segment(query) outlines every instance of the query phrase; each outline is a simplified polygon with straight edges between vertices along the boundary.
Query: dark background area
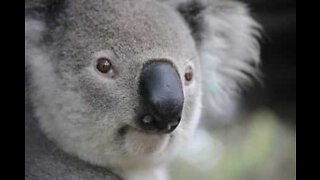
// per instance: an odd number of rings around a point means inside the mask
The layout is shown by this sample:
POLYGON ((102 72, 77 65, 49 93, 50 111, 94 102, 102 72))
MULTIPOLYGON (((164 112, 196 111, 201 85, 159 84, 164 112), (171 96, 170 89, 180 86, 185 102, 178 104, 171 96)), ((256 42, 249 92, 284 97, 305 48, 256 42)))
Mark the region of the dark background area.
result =
POLYGON ((263 27, 263 35, 261 39, 261 55, 262 61, 261 70, 263 75, 262 78, 262 84, 256 86, 245 93, 246 105, 247 109, 254 110, 263 107, 269 108, 275 112, 286 122, 295 127, 296 117, 296 0, 240 0, 247 3, 252 15, 263 27))

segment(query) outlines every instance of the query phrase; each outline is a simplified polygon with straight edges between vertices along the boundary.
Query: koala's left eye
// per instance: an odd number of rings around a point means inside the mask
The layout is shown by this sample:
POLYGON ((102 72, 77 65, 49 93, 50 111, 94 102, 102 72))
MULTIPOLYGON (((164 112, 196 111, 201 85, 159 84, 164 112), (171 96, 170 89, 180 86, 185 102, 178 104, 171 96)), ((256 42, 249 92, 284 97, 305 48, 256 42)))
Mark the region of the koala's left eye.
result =
POLYGON ((111 63, 109 59, 107 58, 100 58, 97 60, 97 64, 96 66, 97 70, 98 70, 102 73, 106 74, 109 73, 113 73, 113 68, 111 63))
POLYGON ((189 82, 193 79, 193 70, 191 66, 187 66, 186 70, 185 71, 185 79, 188 83, 189 82))

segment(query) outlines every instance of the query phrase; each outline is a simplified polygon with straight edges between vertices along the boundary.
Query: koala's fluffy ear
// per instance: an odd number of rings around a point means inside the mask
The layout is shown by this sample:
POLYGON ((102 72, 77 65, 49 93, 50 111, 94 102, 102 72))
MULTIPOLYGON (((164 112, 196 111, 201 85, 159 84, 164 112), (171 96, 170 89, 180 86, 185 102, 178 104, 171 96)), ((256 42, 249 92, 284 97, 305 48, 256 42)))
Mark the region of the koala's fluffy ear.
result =
POLYGON ((236 106, 234 99, 236 98, 242 86, 251 82, 252 78, 258 74, 258 67, 260 59, 260 49, 257 39, 259 35, 260 26, 249 15, 247 7, 242 3, 226 0, 168 0, 167 3, 175 6, 190 27, 192 34, 196 42, 201 60, 204 84, 204 114, 205 118, 211 119, 216 117, 225 118, 225 116, 231 115, 236 106))

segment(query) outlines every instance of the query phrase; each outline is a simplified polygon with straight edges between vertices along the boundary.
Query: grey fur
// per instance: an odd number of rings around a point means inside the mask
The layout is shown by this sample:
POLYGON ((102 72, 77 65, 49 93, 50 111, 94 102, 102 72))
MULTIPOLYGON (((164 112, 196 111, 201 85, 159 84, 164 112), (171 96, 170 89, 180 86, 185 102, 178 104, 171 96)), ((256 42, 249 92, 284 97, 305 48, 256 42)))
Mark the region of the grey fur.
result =
POLYGON ((125 0, 87 1, 82 0, 72 1, 26 1, 25 33, 26 69, 30 75, 30 85, 26 91, 31 99, 35 118, 26 115, 26 177, 33 176, 42 179, 53 177, 63 179, 100 179, 104 177, 116 178, 110 173, 104 172, 100 168, 81 162, 77 158, 98 166, 104 167, 128 180, 149 179, 166 180, 165 165, 175 154, 197 126, 200 116, 202 104, 202 94, 205 94, 205 105, 210 118, 230 112, 228 110, 218 114, 220 108, 227 109, 224 104, 232 104, 239 84, 249 80, 244 73, 255 74, 255 66, 250 66, 259 62, 259 51, 255 38, 257 25, 248 15, 245 7, 241 4, 227 1, 200 1, 196 3, 189 1, 125 0), (136 111, 141 110, 139 92, 138 94, 139 74, 144 64, 150 61, 164 59, 172 62, 183 80, 185 68, 188 64, 194 68, 194 79, 190 85, 183 82, 185 100, 181 123, 173 133, 167 136, 145 135, 133 129, 119 133, 123 128, 129 126, 135 128, 136 111), (109 57, 112 61, 116 75, 114 80, 95 71, 95 60, 100 57, 109 57), (215 91, 210 91, 211 83, 216 85, 215 91), (71 167, 72 173, 63 174, 71 167), (46 137, 41 136, 38 125, 46 137), (59 147, 57 151, 51 152, 55 147, 59 147), (33 122, 36 118, 40 124, 33 122))
POLYGON ((27 100, 25 106, 26 106, 25 111, 25 179, 28 180, 72 180, 119 180, 121 179, 109 171, 103 168, 94 166, 69 155, 64 152, 57 147, 54 143, 47 139, 43 133, 39 128, 36 120, 33 116, 32 109, 29 100, 27 100))

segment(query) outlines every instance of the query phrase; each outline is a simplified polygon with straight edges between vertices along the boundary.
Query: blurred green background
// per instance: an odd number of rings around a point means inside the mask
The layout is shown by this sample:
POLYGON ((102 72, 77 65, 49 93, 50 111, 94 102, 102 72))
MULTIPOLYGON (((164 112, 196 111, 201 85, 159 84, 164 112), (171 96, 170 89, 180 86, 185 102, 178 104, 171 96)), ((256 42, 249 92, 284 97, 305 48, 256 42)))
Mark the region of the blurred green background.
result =
POLYGON ((201 128, 195 134, 193 139, 187 144, 182 153, 179 153, 179 157, 174 160, 170 167, 172 179, 177 180, 270 180, 296 180, 296 136, 295 129, 282 122, 280 118, 270 110, 266 109, 262 109, 242 118, 246 118, 230 124, 205 130, 201 128))

